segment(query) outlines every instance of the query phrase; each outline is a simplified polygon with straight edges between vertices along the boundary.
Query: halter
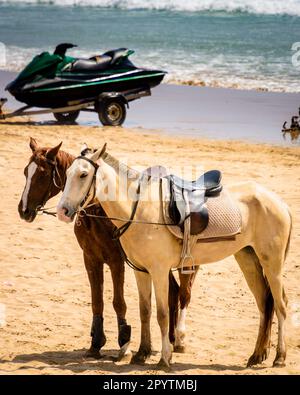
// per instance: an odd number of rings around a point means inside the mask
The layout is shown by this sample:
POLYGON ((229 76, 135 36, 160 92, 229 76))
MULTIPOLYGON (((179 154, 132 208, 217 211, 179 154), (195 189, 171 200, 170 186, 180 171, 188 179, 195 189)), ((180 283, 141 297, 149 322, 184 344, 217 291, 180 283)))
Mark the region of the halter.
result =
POLYGON ((52 183, 58 190, 62 190, 64 186, 63 181, 58 171, 57 165, 57 161, 56 160, 52 160, 46 157, 45 158, 46 163, 47 163, 53 167, 52 172, 52 178, 50 181, 49 186, 41 205, 36 208, 36 212, 42 214, 44 213, 47 214, 55 216, 55 213, 50 212, 45 209, 44 210, 44 206, 51 194, 51 189, 52 183), (56 175, 57 175, 59 179, 60 185, 58 185, 55 179, 56 179, 56 175))
POLYGON ((95 186, 96 180, 96 174, 99 167, 97 163, 94 162, 90 159, 82 155, 81 155, 77 157, 76 157, 74 161, 77 160, 82 159, 88 162, 92 165, 94 169, 94 173, 92 179, 92 180, 87 193, 85 197, 79 206, 79 212, 83 211, 84 209, 88 207, 89 202, 93 201, 95 197, 96 193, 96 184, 95 186), (90 193, 92 186, 93 188, 93 193, 91 198, 89 198, 90 193))
MULTIPOLYGON (((88 204, 95 198, 96 192, 96 175, 99 165, 88 158, 81 155, 74 159, 82 159, 90 163, 94 168, 94 174, 90 185, 87 193, 81 204, 79 205, 79 209, 77 212, 79 215, 82 211, 86 215, 85 209, 89 207, 88 204), (87 198, 89 197, 92 186, 93 188, 93 194, 91 198, 87 198)), ((125 233, 133 222, 139 201, 140 192, 141 186, 140 180, 136 192, 138 198, 133 204, 132 211, 129 219, 120 227, 115 229, 113 233, 113 240, 119 240, 121 236, 125 233)))

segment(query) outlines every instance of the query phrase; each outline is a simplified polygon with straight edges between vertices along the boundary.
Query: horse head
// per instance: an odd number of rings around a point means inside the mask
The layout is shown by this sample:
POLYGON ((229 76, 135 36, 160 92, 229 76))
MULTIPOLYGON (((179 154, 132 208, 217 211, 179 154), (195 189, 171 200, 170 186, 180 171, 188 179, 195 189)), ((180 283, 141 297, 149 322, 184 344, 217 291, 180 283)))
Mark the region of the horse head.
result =
POLYGON ((97 162, 106 151, 106 144, 104 144, 103 148, 95 151, 90 149, 85 146, 80 155, 76 158, 68 169, 66 174, 67 176, 66 182, 63 194, 57 207, 58 220, 59 219, 65 222, 72 222, 78 210, 86 207, 95 197, 95 180, 98 167, 97 162))
POLYGON ((26 178, 26 182, 18 208, 20 217, 28 222, 32 222, 36 217, 38 209, 44 206, 47 201, 58 193, 63 187, 62 180, 57 167, 57 155, 63 142, 52 148, 39 147, 35 139, 31 138, 29 145, 31 149, 32 154, 27 165, 24 169, 24 174, 26 178))

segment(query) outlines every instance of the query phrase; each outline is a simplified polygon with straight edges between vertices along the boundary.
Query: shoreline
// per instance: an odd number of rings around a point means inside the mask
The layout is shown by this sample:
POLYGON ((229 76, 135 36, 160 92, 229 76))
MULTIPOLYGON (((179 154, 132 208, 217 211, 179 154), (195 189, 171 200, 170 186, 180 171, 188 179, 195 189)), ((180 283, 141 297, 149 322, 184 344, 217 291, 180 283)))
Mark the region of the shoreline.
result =
POLYGON ((285 93, 300 94, 300 91, 287 91, 283 89, 272 90, 268 88, 264 88, 257 86, 247 88, 244 86, 240 86, 239 83, 231 83, 227 85, 223 85, 222 83, 217 80, 213 80, 212 82, 208 83, 203 80, 195 79, 179 80, 175 78, 170 78, 167 82, 163 82, 163 84, 171 85, 188 86, 205 87, 209 88, 226 89, 230 89, 242 91, 254 91, 258 92, 281 93, 285 93))
MULTIPOLYGON (((291 116, 297 113, 300 102, 300 93, 289 93, 267 92, 251 90, 242 90, 231 88, 220 88, 189 86, 168 84, 162 84, 152 90, 152 96, 135 101, 130 106, 124 127, 146 130, 156 130, 164 135, 178 137, 205 139, 248 141, 254 143, 264 143, 282 146, 298 146, 297 141, 291 143, 289 134, 284 141, 281 130, 284 121, 290 121, 291 116)), ((4 109, 16 109, 22 105, 3 90, 6 84, 15 77, 16 73, 4 71, 0 71, 0 97, 8 97, 8 101, 4 109)), ((96 114, 82 112, 78 120, 79 124, 85 126, 101 126, 96 114)), ((32 117, 32 121, 43 122, 48 122, 53 120, 52 114, 32 117)))
MULTIPOLYGON (((175 77, 171 77, 169 80, 167 77, 166 81, 162 81, 161 85, 189 86, 196 87, 203 87, 215 89, 225 89, 241 91, 249 92, 247 91, 264 92, 272 93, 295 94, 300 94, 300 90, 298 91, 287 91, 283 89, 277 90, 271 90, 270 88, 266 88, 255 86, 247 88, 248 87, 241 86, 237 83, 233 83, 226 85, 222 85, 222 83, 216 79, 211 82, 207 82, 203 80, 195 78, 193 79, 180 80, 175 77)), ((16 76, 21 70, 16 71, 4 69, 0 68, 0 73, 9 74, 16 76)))

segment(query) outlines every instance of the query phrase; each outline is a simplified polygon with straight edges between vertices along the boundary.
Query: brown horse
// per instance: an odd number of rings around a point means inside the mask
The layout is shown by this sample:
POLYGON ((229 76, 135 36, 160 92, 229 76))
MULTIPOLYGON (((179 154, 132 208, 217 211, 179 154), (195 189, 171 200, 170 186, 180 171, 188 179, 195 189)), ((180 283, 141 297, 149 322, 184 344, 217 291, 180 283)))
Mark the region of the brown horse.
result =
MULTIPOLYGON (((120 358, 124 355, 130 342, 131 328, 126 321, 126 304, 124 298, 124 257, 117 242, 113 240, 113 234, 115 227, 109 219, 105 220, 84 215, 74 224, 74 231, 79 244, 83 251, 84 262, 87 271, 91 289, 92 308, 93 316, 91 335, 92 339, 90 348, 85 355, 89 357, 100 358, 100 351, 106 341, 103 324, 103 310, 104 306, 103 297, 103 263, 108 264, 112 276, 114 297, 113 298, 113 306, 117 316, 118 328, 118 341, 120 348, 120 358)), ((47 201, 63 190, 66 180, 66 171, 76 158, 60 149, 62 143, 53 148, 39 147, 35 139, 30 138, 30 147, 33 153, 24 171, 26 183, 18 208, 20 217, 28 222, 34 221, 39 208, 43 208, 47 201)), ((178 313, 179 301, 181 311, 185 311, 191 299, 191 289, 196 273, 190 275, 179 273, 180 288, 171 271, 169 275, 170 281, 169 295, 170 319, 169 339, 174 345, 174 351, 184 352, 184 323, 178 326, 178 313)), ((103 209, 99 204, 87 209, 85 213, 97 216, 106 216, 103 209)))

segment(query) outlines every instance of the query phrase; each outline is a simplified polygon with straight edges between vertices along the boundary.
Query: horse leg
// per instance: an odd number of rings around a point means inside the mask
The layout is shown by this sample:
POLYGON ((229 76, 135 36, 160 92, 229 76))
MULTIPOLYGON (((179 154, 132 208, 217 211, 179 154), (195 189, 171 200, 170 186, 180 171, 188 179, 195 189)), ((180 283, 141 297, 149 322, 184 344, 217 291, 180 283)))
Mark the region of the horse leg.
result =
POLYGON ((169 273, 169 339, 170 341, 174 346, 175 342, 175 328, 177 325, 178 320, 179 302, 179 286, 171 270, 169 273))
POLYGON ((284 259, 280 258, 276 259, 272 258, 272 262, 265 258, 264 254, 261 255, 260 260, 269 284, 274 299, 275 305, 275 311, 277 316, 278 322, 278 336, 277 351, 275 359, 273 363, 273 367, 284 367, 285 365, 286 354, 285 331, 285 322, 287 314, 287 298, 284 289, 282 279, 282 268, 284 259))
POLYGON ((140 311, 141 331, 141 340, 139 349, 137 353, 131 358, 131 363, 136 364, 143 364, 146 360, 151 354, 151 337, 150 328, 151 306, 151 295, 152 287, 151 276, 147 273, 135 271, 135 275, 139 294, 139 307, 140 311))
POLYGON ((93 314, 93 319, 91 331, 91 335, 92 339, 90 349, 86 353, 86 357, 90 357, 98 359, 101 357, 100 350, 106 343, 106 338, 104 333, 103 324, 103 262, 96 259, 92 256, 84 253, 84 260, 85 266, 87 271, 91 289, 92 308, 93 314))
POLYGON ((113 290, 114 294, 113 299, 113 306, 117 316, 118 328, 118 343, 120 348, 118 360, 119 360, 128 352, 128 348, 130 343, 131 333, 131 326, 127 324, 126 317, 125 319, 127 307, 124 297, 124 263, 123 259, 118 257, 119 258, 114 260, 110 259, 108 263, 109 267, 110 267, 113 284, 113 290))
POLYGON ((258 335, 254 351, 248 360, 247 367, 251 367, 264 361, 269 356, 271 341, 271 330, 274 311, 274 300, 268 284, 265 277, 259 260, 255 252, 252 247, 246 247, 234 255, 243 273, 249 287, 255 298, 260 314, 260 321, 258 335))
POLYGON ((185 343, 186 327, 185 323, 186 317, 186 311, 191 299, 191 289, 197 273, 199 269, 199 266, 197 266, 194 273, 190 274, 184 274, 179 271, 180 286, 179 291, 180 307, 179 318, 175 330, 175 335, 174 352, 183 353, 185 352, 185 343))
POLYGON ((161 357, 160 361, 158 366, 164 368, 169 368, 171 360, 172 354, 172 348, 171 344, 169 340, 168 331, 169 321, 168 317, 169 313, 168 308, 168 301, 169 279, 169 273, 164 273, 156 272, 152 274, 152 278, 154 286, 156 300, 157 310, 157 318, 161 331, 162 346, 161 357))

